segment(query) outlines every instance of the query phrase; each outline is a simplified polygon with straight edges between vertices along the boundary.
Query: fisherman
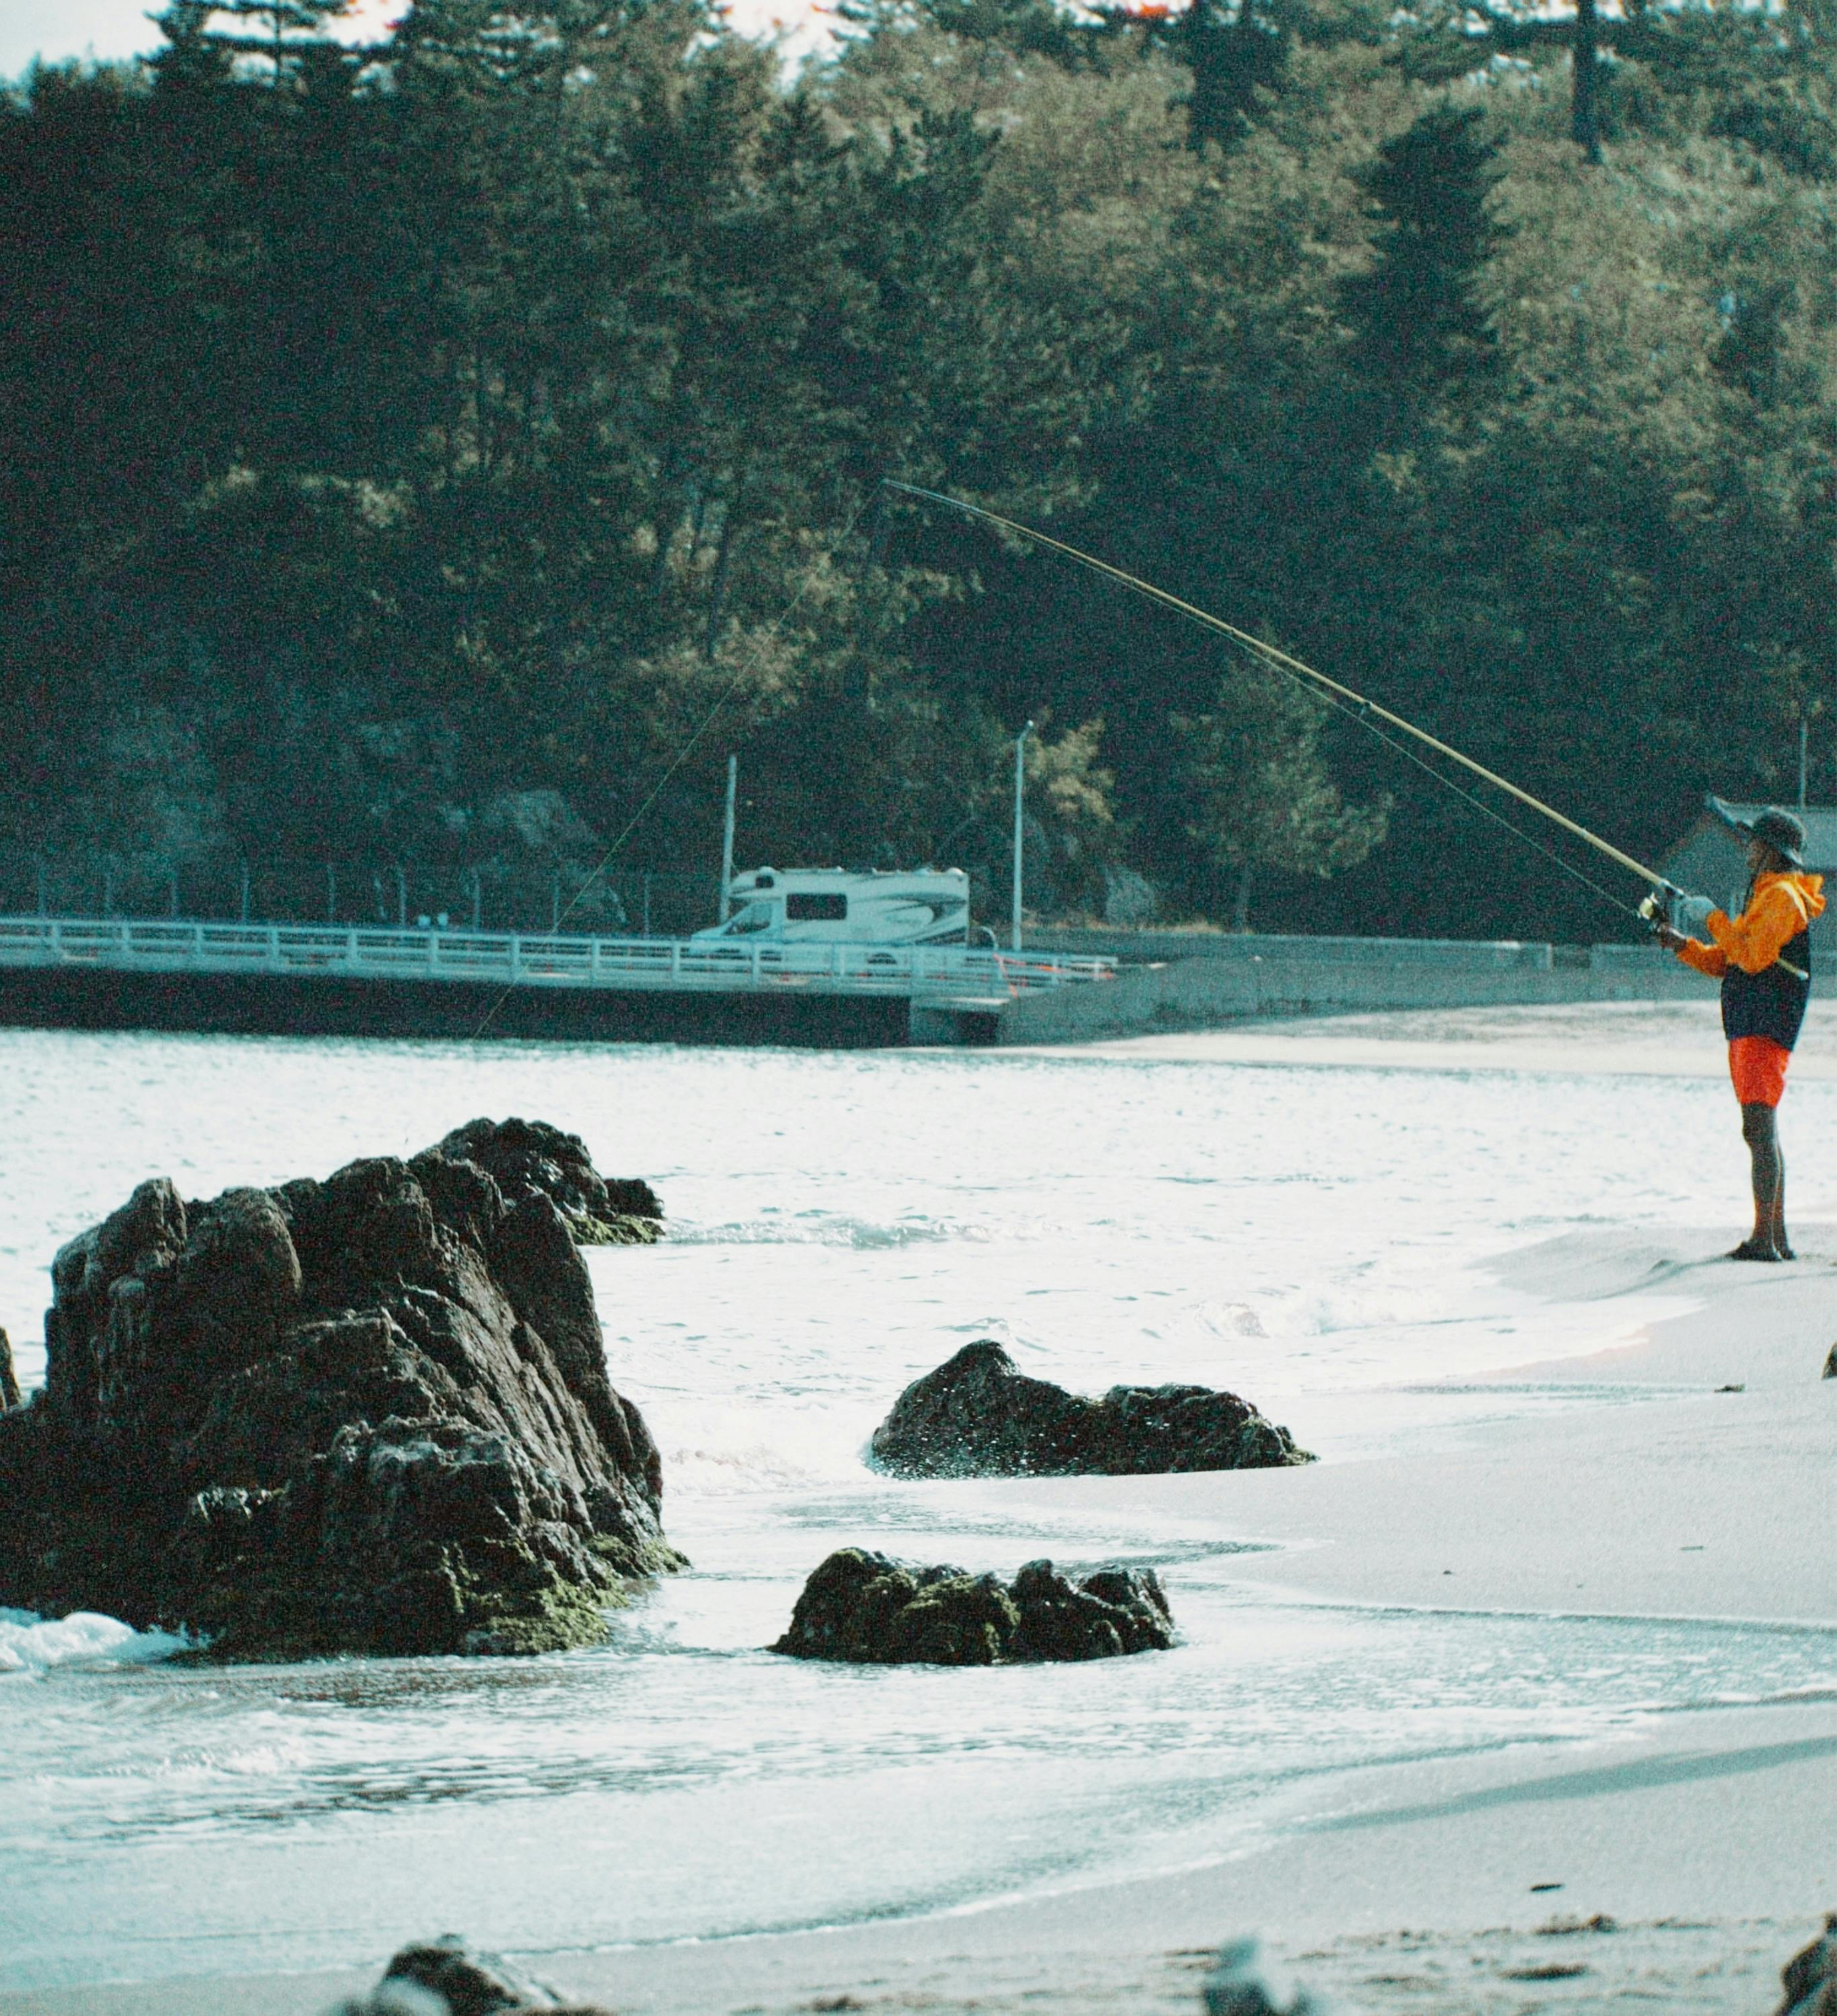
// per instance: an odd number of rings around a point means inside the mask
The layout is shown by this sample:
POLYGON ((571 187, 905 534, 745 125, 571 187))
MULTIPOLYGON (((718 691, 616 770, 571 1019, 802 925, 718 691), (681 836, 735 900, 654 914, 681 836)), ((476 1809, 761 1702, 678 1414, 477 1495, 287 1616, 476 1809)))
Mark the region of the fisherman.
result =
POLYGON ((1721 1012, 1732 1079, 1751 1158, 1755 1215, 1753 1231, 1727 1257, 1741 1261, 1776 1262, 1793 1259, 1785 1219, 1785 1168, 1775 1121, 1791 1055, 1807 1008, 1811 963, 1809 926, 1825 909, 1821 876, 1805 872, 1805 826, 1790 813, 1770 807, 1747 822, 1712 797, 1709 808, 1746 840, 1749 886, 1742 914, 1734 918, 1699 898, 1686 898, 1655 934, 1683 963, 1721 982, 1721 1012), (1699 921, 1709 942, 1687 935, 1676 924, 1699 921))

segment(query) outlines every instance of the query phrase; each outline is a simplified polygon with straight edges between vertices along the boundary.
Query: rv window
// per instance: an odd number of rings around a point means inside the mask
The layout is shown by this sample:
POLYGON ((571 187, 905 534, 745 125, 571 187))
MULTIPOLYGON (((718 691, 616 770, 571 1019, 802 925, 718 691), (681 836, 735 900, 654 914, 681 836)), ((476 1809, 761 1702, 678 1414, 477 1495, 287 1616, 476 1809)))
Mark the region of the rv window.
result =
POLYGON ((848 916, 848 897, 844 894, 790 894, 787 897, 787 921, 817 921, 845 920, 848 916))
POLYGON ((759 931, 769 928, 773 919, 773 907, 769 902, 751 902, 740 910, 727 927, 728 934, 742 934, 759 931))

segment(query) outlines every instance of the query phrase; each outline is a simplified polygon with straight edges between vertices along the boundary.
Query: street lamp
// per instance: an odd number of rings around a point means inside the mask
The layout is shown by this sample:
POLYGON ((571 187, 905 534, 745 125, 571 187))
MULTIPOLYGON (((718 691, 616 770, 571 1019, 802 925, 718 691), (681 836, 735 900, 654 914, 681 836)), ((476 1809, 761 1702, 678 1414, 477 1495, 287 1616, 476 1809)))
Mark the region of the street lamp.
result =
POLYGON ((1031 718, 1026 722, 1016 740, 1014 787, 1011 931, 1011 950, 1018 952, 1021 949, 1024 838, 1025 748, 1027 738, 1034 730, 1035 722, 1031 718))

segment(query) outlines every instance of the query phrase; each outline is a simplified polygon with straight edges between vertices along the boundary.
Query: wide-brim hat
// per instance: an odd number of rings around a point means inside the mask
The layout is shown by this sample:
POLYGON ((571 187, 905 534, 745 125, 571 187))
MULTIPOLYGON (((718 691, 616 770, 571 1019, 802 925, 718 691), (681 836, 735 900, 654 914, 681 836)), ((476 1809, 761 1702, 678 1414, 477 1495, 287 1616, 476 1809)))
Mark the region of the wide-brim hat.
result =
POLYGON ((1761 841, 1796 870, 1804 871, 1803 851, 1806 844, 1806 831, 1803 822, 1790 812, 1770 806, 1751 819, 1744 819, 1724 801, 1712 794, 1706 797, 1706 805, 1713 815, 1732 830, 1749 839, 1761 841))

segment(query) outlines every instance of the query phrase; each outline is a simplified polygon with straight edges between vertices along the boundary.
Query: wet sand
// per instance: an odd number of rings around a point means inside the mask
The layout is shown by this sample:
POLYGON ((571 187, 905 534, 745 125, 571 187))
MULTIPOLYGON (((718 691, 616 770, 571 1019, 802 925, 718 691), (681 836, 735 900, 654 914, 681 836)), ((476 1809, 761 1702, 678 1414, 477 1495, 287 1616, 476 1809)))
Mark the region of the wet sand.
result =
MULTIPOLYGON (((1829 1687, 1670 1715, 1637 1736, 1580 1745, 1526 1744, 1480 1759, 1422 1760, 1298 1786, 1248 1850, 1223 1863, 955 1913, 810 1932, 623 1950, 546 1952, 524 1961, 559 1986, 639 2016, 828 2010, 1192 2012, 1208 1957, 1224 1939, 1256 1932, 1299 1978, 1353 2011, 1702 2011, 1761 2016, 1778 2001, 1778 1970, 1837 1903, 1837 1670, 1829 1687)), ((1273 1550, 1242 1557, 1243 1580, 1359 1605, 1763 1622, 1785 1631, 1837 1628, 1837 1381, 1819 1376, 1837 1328, 1837 1226, 1805 1226, 1796 1265, 1750 1269, 1716 1259, 1730 1228, 1571 1233, 1501 1260, 1507 1278, 1553 1294, 1602 1299, 1662 1287, 1696 1305, 1619 1350, 1510 1370, 1496 1386, 1565 1384, 1573 1403, 1546 1416, 1464 1427, 1432 1460, 1393 1454, 1288 1472, 1057 1481, 1043 1489, 1093 1503, 1204 1509, 1273 1550)), ((1143 1039, 1159 1053, 1245 1056, 1259 1044, 1294 1062, 1300 1045, 1368 1064, 1371 1044, 1399 1067, 1537 1069, 1550 1046, 1587 1042, 1622 1069, 1721 1070, 1714 1023, 1688 1010, 1495 1011, 1492 1037, 1464 1017, 1348 1018, 1368 1028, 1143 1039)), ((348 1974, 0 1993, 0 2016, 304 2016, 376 1977, 375 1964, 348 1974)), ((1837 1075, 1837 1010, 1820 1016, 1798 1068, 1837 1075)), ((405 1924, 404 1939, 445 1928, 405 1924)))

